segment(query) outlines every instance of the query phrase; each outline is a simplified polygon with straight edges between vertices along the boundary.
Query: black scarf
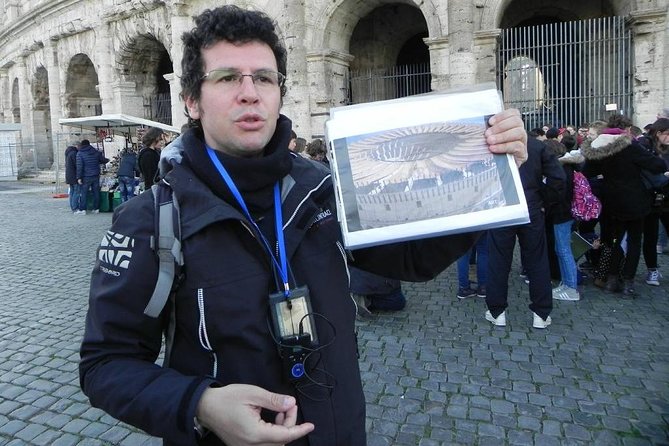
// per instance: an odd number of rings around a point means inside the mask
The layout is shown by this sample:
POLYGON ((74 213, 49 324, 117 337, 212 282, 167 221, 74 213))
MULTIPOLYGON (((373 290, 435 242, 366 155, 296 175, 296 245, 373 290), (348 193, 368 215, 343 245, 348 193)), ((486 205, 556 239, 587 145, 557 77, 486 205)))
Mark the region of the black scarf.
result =
MULTIPOLYGON (((246 158, 230 156, 215 150, 216 155, 227 171, 241 194, 252 217, 257 220, 269 214, 273 209, 273 186, 290 172, 292 165, 292 157, 287 147, 291 137, 292 122, 286 117, 280 114, 275 132, 265 148, 262 157, 246 158)), ((188 165, 201 180, 211 188, 214 193, 228 203, 241 211, 240 206, 208 155, 204 143, 204 139, 201 132, 194 135, 200 140, 200 144, 186 144, 184 155, 185 160, 188 165)))

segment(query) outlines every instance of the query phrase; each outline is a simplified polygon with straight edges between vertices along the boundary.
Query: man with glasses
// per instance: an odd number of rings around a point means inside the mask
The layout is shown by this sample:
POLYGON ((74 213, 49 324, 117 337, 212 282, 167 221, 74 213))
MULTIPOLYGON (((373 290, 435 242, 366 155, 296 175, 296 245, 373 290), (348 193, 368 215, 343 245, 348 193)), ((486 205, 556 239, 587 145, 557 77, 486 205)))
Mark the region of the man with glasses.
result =
MULTIPOLYGON (((144 314, 158 275, 159 262, 152 248, 154 229, 154 203, 149 192, 119 208, 99 252, 91 283, 90 304, 81 352, 80 376, 82 388, 95 406, 124 421, 165 439, 166 444, 246 445, 365 445, 365 405, 358 365, 355 326, 356 309, 348 291, 347 258, 335 212, 332 181, 327 167, 289 152, 291 121, 279 113, 285 91, 286 53, 268 16, 228 5, 196 16, 194 29, 183 36, 182 93, 192 128, 168 147, 161 160, 172 167, 163 178, 179 202, 184 272, 172 299, 156 319, 144 314), (162 330, 169 331, 164 367, 154 364, 160 354, 162 330)), ((467 250, 477 238, 474 233, 355 250, 348 259, 353 266, 403 280, 430 280, 467 250)), ((486 137, 492 151, 513 153, 520 164, 526 157, 526 137, 518 111, 506 111, 493 117, 486 137)))

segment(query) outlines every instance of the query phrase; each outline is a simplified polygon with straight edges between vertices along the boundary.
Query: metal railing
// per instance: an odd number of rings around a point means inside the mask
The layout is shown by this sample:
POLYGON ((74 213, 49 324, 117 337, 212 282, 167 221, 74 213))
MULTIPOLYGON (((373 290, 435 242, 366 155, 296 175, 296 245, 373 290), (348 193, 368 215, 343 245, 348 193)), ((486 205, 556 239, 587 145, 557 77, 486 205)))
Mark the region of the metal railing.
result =
MULTIPOLYGON (((75 133, 54 133, 52 137, 58 149, 53 154, 53 161, 46 168, 39 158, 47 150, 37 145, 33 142, 26 142, 19 136, 13 142, 0 141, 0 172, 5 180, 11 177, 15 177, 21 185, 22 190, 47 190, 53 193, 62 193, 67 192, 68 186, 65 181, 65 151, 68 145, 72 145, 81 139, 81 134, 75 133)), ((49 152, 53 151, 49 148, 49 152)))
POLYGON ((160 93, 153 95, 143 96, 144 113, 144 118, 165 124, 172 125, 172 113, 171 96, 169 92, 165 93, 160 93))
POLYGON ((422 64, 395 66, 379 69, 371 69, 348 72, 345 78, 345 96, 348 104, 354 104, 399 98, 424 93, 431 91, 431 76, 429 64, 422 64))
POLYGON ((528 129, 542 126, 546 124, 553 126, 579 125, 605 118, 612 113, 622 113, 631 117, 633 110, 631 34, 623 17, 608 17, 590 20, 558 23, 504 30, 499 39, 497 59, 497 81, 504 94, 505 106, 521 109, 528 129))

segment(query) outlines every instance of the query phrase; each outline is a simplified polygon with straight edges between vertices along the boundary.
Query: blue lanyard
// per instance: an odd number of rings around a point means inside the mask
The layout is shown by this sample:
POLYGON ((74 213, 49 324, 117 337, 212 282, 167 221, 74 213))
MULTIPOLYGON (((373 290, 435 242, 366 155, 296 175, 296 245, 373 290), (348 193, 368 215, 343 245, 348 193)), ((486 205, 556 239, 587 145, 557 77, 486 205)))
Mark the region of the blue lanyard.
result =
POLYGON ((290 289, 288 279, 287 259, 282 224, 282 215, 280 191, 278 181, 274 187, 274 199, 275 223, 280 264, 278 263, 268 242, 253 219, 239 191, 234 182, 216 155, 213 149, 207 146, 207 152, 210 158, 231 191, 234 197, 242 209, 249 222, 254 226, 280 275, 283 282, 285 298, 290 295, 290 289))

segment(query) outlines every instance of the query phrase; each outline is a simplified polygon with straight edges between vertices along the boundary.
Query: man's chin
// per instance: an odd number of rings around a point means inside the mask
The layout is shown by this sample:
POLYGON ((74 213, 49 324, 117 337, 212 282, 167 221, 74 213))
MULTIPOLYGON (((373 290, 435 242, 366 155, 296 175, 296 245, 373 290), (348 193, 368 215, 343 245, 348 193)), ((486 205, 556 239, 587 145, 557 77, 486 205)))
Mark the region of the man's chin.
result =
POLYGON ((233 156, 246 158, 250 158, 259 157, 263 155, 265 146, 261 146, 258 144, 247 144, 249 145, 238 146, 228 149, 223 152, 233 156))

